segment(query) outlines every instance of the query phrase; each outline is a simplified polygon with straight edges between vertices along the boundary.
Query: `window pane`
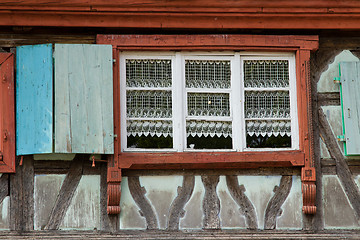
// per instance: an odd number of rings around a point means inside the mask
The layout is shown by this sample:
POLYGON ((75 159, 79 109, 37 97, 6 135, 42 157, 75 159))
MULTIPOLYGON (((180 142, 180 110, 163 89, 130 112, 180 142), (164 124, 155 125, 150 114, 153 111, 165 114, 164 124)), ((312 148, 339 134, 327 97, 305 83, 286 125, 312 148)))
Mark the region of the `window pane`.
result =
POLYGON ((171 91, 157 91, 129 90, 126 92, 127 96, 127 117, 148 118, 172 118, 172 95, 171 91))
POLYGON ((266 87, 264 88, 275 87, 289 87, 289 65, 288 60, 244 60, 244 86, 246 87, 261 88, 266 87))
POLYGON ((173 148, 172 107, 172 93, 171 89, 172 83, 172 68, 170 59, 126 59, 126 112, 127 148, 148 148, 152 149, 163 148, 173 148))
POLYGON ((280 136, 274 137, 276 136, 257 136, 255 135, 251 136, 247 135, 247 140, 246 138, 248 148, 287 148, 291 147, 291 137, 285 136, 280 136))
POLYGON ((230 88, 231 82, 231 78, 230 61, 199 60, 185 60, 185 69, 186 87, 189 88, 230 88))
POLYGON ((278 148, 291 147, 291 133, 290 94, 289 90, 283 90, 289 87, 289 64, 288 60, 245 60, 243 68, 244 72, 245 101, 244 105, 246 130, 246 147, 253 148, 278 148))
POLYGON ((229 94, 225 93, 188 93, 187 99, 188 103, 188 115, 191 116, 230 116, 230 109, 229 94))
POLYGON ((161 137, 153 136, 155 137, 147 136, 129 136, 127 142, 127 147, 130 148, 147 148, 152 149, 169 148, 173 148, 173 142, 172 137, 168 136, 169 137, 159 136, 161 137))
POLYGON ((190 136, 188 137, 187 138, 187 148, 194 149, 232 149, 232 139, 229 137, 226 138, 222 136, 220 137, 216 137, 218 136, 213 137, 207 136, 208 137, 202 136, 200 137, 196 136, 194 137, 190 136))
POLYGON ((199 121, 186 121, 187 145, 188 148, 201 149, 232 149, 232 127, 231 122, 221 121, 204 121, 199 120, 199 121))
POLYGON ((169 87, 172 85, 172 81, 171 60, 149 59, 126 59, 126 86, 129 87, 169 87))
POLYGON ((172 148, 172 142, 173 134, 172 121, 159 121, 131 120, 127 120, 127 130, 128 142, 127 147, 132 148, 153 148, 152 146, 157 146, 154 148, 159 148, 161 146, 165 148, 172 148), (153 143, 149 143, 153 140, 153 143))
POLYGON ((245 118, 290 118, 290 100, 288 91, 262 91, 264 92, 256 91, 245 91, 245 118))

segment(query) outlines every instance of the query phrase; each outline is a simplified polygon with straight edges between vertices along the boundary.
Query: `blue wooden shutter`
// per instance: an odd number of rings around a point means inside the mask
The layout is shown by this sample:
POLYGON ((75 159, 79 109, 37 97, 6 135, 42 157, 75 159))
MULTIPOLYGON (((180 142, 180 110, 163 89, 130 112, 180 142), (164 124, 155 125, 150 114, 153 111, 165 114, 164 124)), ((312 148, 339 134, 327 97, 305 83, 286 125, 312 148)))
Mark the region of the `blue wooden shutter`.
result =
POLYGON ((17 155, 49 153, 79 153, 102 154, 113 154, 114 150, 113 143, 113 104, 112 49, 110 45, 55 44, 54 55, 52 44, 47 45, 25 46, 17 48, 17 66, 16 95, 17 105, 16 109, 17 125, 17 155))
POLYGON ((45 153, 51 153, 52 149, 53 127, 52 123, 53 115, 53 104, 52 100, 53 92, 53 77, 52 44, 45 45, 25 46, 17 47, 16 58, 17 69, 16 80, 16 151, 17 155, 45 153))
POLYGON ((340 62, 340 74, 341 92, 342 104, 343 130, 344 136, 343 136, 346 155, 360 155, 360 62, 340 62))
POLYGON ((113 98, 112 55, 112 47, 108 45, 55 44, 55 52, 54 56, 55 60, 55 152, 60 153, 96 153, 111 154, 114 152, 113 145, 113 98))

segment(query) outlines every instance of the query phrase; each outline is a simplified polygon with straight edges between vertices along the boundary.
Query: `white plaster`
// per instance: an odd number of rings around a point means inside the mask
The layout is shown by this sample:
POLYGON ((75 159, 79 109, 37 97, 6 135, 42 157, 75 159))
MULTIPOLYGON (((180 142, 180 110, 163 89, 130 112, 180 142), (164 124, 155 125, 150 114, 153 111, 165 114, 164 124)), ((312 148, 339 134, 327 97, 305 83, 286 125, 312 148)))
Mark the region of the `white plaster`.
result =
POLYGON ((355 215, 355 212, 351 205, 349 200, 337 176, 335 175, 323 175, 323 198, 324 220, 324 225, 325 229, 359 229, 360 226, 355 215))
POLYGON ((46 175, 35 175, 34 180, 34 229, 39 230, 43 229, 45 225, 46 225, 60 190, 63 182, 65 178, 65 174, 50 174, 46 175))
POLYGON ((121 197, 120 206, 121 210, 119 219, 120 223, 120 229, 146 229, 146 222, 145 218, 140 215, 140 209, 136 204, 131 195, 128 185, 128 180, 127 176, 122 178, 121 187, 121 197))
POLYGON ((205 189, 203 185, 201 180, 201 176, 195 176, 195 184, 192 196, 191 197, 188 202, 184 207, 185 213, 184 217, 180 219, 180 229, 202 229, 203 225, 203 208, 202 204, 204 197, 205 193, 205 189))
POLYGON ((298 230, 302 229, 302 199, 301 184, 301 180, 300 176, 293 176, 292 179, 292 186, 289 194, 287 198, 283 204, 281 208, 282 210, 282 214, 277 218, 277 222, 276 229, 285 229, 298 230))
POLYGON ((268 203, 271 198, 274 194, 273 190, 275 186, 279 186, 281 176, 238 176, 239 185, 244 185, 245 189, 246 189, 245 193, 252 203, 256 211, 258 226, 259 230, 264 228, 264 221, 265 211, 268 203))
POLYGON ((100 229, 100 175, 83 175, 77 188, 75 192, 71 203, 66 213, 63 221, 61 225, 60 224, 60 229, 65 230, 73 229, 84 230, 100 229))
POLYGON ((217 187, 217 195, 219 196, 220 202, 220 216, 221 228, 226 229, 245 229, 247 228, 244 215, 241 213, 239 205, 238 205, 232 197, 228 189, 226 182, 226 176, 220 176, 220 180, 217 187))
MULTIPOLYGON (((334 134, 334 137, 336 137, 340 135, 342 135, 342 118, 341 107, 339 106, 322 106, 321 108, 325 114, 331 128, 334 134)), ((337 141, 338 145, 343 153, 344 153, 344 146, 343 142, 337 141)))
POLYGON ((9 220, 10 197, 8 196, 6 196, 3 201, 0 205, 1 212, 0 219, 0 230, 9 230, 10 227, 9 226, 10 218, 9 220))
POLYGON ((360 60, 349 51, 348 50, 344 50, 339 54, 335 57, 334 62, 330 64, 327 70, 321 74, 318 84, 317 88, 318 92, 339 92, 339 84, 333 82, 334 78, 335 77, 339 77, 339 63, 343 61, 358 61, 360 60))
POLYGON ((179 186, 182 186, 183 176, 178 176, 175 175, 171 176, 144 176, 140 177, 140 185, 146 189, 146 196, 149 200, 156 212, 159 225, 160 229, 166 229, 168 224, 169 211, 171 204, 177 195, 177 190, 179 186))
POLYGON ((320 137, 320 152, 321 158, 330 158, 330 155, 327 148, 325 144, 320 137))

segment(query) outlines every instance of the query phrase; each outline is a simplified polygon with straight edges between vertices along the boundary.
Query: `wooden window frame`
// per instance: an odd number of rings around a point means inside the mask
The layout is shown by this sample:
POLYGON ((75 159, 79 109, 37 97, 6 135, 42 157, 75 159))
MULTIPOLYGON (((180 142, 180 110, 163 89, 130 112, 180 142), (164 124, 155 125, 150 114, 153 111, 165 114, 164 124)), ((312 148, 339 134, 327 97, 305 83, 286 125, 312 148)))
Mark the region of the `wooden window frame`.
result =
POLYGON ((114 147, 115 153, 110 159, 108 165, 108 214, 117 214, 121 211, 119 206, 120 196, 121 169, 197 169, 277 167, 302 167, 301 177, 303 184, 302 188, 303 194, 303 210, 307 215, 316 213, 315 198, 315 175, 313 151, 313 138, 311 108, 310 56, 310 52, 318 49, 318 36, 286 36, 264 35, 97 35, 97 44, 109 44, 113 45, 114 71, 114 132, 115 136, 114 147), (119 64, 120 52, 125 51, 228 51, 271 52, 291 52, 295 54, 297 103, 299 134, 299 150, 277 151, 227 152, 163 152, 159 153, 137 152, 121 152, 120 138, 121 134, 120 117, 120 83, 119 64))
POLYGON ((15 106, 15 98, 14 75, 14 54, 10 53, 0 53, 0 91, 1 95, 0 110, 0 134, 1 138, 0 143, 0 173, 14 173, 15 171, 15 106))

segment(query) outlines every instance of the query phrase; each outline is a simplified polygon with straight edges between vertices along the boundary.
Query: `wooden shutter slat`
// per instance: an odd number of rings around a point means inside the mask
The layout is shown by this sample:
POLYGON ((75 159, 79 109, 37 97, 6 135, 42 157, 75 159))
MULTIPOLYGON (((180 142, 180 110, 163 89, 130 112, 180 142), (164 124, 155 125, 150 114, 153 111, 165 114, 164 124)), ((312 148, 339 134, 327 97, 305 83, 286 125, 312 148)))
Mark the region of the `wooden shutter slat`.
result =
POLYGON ((111 46, 101 45, 87 45, 55 44, 55 51, 55 152, 68 153, 94 153, 113 154, 113 117, 112 72, 112 50, 111 46))
POLYGON ((45 45, 23 46, 17 48, 16 100, 17 98, 16 111, 16 137, 17 155, 35 154, 42 153, 52 153, 52 132, 53 104, 52 100, 53 84, 53 73, 52 46, 50 43, 45 45))
POLYGON ((345 137, 346 155, 355 155, 360 154, 360 97, 359 93, 360 89, 360 66, 359 62, 340 62, 341 79, 340 77, 342 95, 343 125, 345 137))

